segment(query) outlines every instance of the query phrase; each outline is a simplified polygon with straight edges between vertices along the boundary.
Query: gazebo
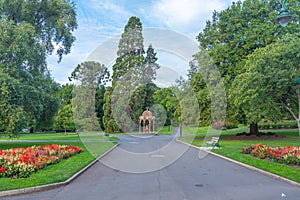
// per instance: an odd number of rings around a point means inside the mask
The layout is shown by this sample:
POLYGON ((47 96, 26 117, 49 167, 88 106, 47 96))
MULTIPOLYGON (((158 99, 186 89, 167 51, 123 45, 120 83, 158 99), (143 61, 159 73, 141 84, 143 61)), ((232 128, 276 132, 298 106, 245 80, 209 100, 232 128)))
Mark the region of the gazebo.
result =
POLYGON ((154 133, 155 131, 155 118, 149 110, 147 107, 146 110, 141 114, 143 115, 139 117, 139 132, 141 132, 142 127, 143 129, 143 133, 154 133))

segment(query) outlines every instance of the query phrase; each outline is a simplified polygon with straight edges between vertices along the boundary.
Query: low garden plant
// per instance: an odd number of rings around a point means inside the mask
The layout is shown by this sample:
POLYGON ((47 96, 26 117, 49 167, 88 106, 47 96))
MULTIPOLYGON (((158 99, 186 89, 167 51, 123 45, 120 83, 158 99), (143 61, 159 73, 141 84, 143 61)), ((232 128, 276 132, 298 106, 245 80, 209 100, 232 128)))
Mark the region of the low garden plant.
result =
POLYGON ((24 148, 13 148, 5 150, 0 150, 0 177, 20 178, 24 178, 29 177, 32 173, 45 167, 52 164, 58 163, 64 159, 66 159, 79 153, 82 151, 82 148, 75 146, 62 145, 54 144, 50 144, 42 146, 35 146, 24 148))
POLYGON ((298 146, 277 147, 270 147, 266 145, 258 144, 252 144, 251 146, 246 148, 242 148, 242 152, 245 154, 249 154, 255 157, 258 157, 262 159, 266 159, 275 162, 291 165, 296 165, 300 166, 300 147, 298 146))

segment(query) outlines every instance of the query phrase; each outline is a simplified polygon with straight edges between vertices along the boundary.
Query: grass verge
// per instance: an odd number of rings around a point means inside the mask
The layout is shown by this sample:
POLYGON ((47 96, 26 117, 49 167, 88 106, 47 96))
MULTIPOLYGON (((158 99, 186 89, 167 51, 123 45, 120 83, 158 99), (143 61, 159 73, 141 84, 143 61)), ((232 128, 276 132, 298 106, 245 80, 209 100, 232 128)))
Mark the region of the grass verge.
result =
MULTIPOLYGON (((300 183, 300 168, 297 168, 277 163, 273 162, 270 162, 266 160, 257 158, 241 153, 243 147, 248 147, 252 144, 256 144, 261 143, 273 147, 295 146, 299 146, 299 140, 242 140, 221 140, 220 143, 221 149, 216 149, 212 151, 218 154, 232 159, 252 166, 278 175, 287 178, 296 182, 300 183)), ((188 142, 196 146, 201 146, 203 141, 199 140, 189 141, 184 142, 188 142)))
MULTIPOLYGON (((76 173, 93 161, 97 157, 101 155, 111 148, 117 143, 113 142, 98 142, 97 149, 97 155, 93 155, 88 151, 83 143, 79 142, 74 143, 70 142, 66 143, 65 141, 61 143, 55 143, 58 144, 75 145, 83 148, 83 152, 59 163, 53 165, 47 166, 47 167, 32 174, 30 177, 26 178, 10 179, 12 178, 0 178, 0 191, 10 190, 31 187, 48 184, 65 181, 71 177, 76 173)), ((6 149, 20 147, 29 147, 35 145, 44 145, 48 143, 0 143, 0 149, 6 149)))

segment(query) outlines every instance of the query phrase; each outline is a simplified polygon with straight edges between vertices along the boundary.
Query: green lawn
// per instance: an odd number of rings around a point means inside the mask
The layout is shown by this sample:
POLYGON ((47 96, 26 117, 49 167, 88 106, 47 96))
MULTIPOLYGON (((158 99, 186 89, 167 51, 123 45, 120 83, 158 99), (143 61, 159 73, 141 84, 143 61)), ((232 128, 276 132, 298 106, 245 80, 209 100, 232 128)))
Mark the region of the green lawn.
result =
MULTIPOLYGON (((249 127, 245 126, 240 126, 239 128, 224 130, 217 130, 212 128, 206 127, 199 127, 201 128, 193 127, 183 127, 183 134, 184 132, 183 138, 197 138, 201 139, 205 137, 206 135, 215 136, 220 136, 221 138, 225 136, 233 136, 237 134, 238 133, 245 132, 249 132, 249 127)), ((298 129, 280 129, 278 130, 259 130, 262 132, 274 132, 279 135, 283 135, 287 137, 288 138, 299 138, 299 133, 298 129)))
POLYGON ((158 132, 158 134, 173 134, 173 126, 163 126, 158 132))
MULTIPOLYGON (((256 144, 261 143, 273 147, 277 146, 281 147, 286 146, 300 146, 300 140, 222 140, 221 138, 220 143, 221 149, 217 149, 213 150, 213 152, 238 161, 255 167, 289 179, 300 183, 300 168, 296 168, 277 163, 271 162, 244 154, 241 153, 243 147, 248 147, 252 144, 256 144)), ((201 146, 203 141, 201 140, 188 141, 196 146, 201 146)))
POLYGON ((117 138, 113 137, 108 137, 104 136, 104 134, 100 132, 90 132, 86 133, 80 133, 79 135, 76 133, 70 133, 66 134, 62 133, 40 133, 28 134, 30 133, 23 134, 19 134, 21 135, 17 138, 9 139, 7 135, 2 134, 1 136, 0 134, 0 140, 80 140, 84 138, 85 139, 89 139, 108 140, 118 140, 117 138))
MULTIPOLYGON (((70 142, 56 142, 56 144, 60 144, 73 145, 78 146, 83 148, 83 152, 79 154, 61 162, 57 164, 51 165, 45 168, 40 170, 33 174, 28 178, 20 178, 16 179, 6 178, 0 178, 0 191, 16 189, 36 186, 64 181, 72 176, 94 160, 96 156, 97 157, 101 155, 108 150, 114 146, 117 142, 99 142, 91 144, 78 142, 74 143, 70 142), (92 153, 89 152, 92 151, 92 153)), ((48 143, 0 143, 0 149, 6 149, 20 147, 29 147, 35 145, 44 145, 48 143)))
MULTIPOLYGON (((12 140, 77 140, 79 139, 77 134, 75 133, 70 133, 66 134, 62 133, 35 133, 31 134, 28 133, 24 134, 20 134, 18 138, 12 138, 12 140)), ((0 137, 1 140, 10 140, 7 135, 2 134, 0 137)))

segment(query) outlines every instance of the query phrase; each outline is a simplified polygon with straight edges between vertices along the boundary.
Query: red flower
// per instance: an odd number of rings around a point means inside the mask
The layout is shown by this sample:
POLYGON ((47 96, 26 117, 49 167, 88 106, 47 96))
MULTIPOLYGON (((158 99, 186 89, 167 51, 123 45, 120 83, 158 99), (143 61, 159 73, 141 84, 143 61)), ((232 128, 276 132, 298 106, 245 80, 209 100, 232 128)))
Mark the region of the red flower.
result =
POLYGON ((32 173, 48 165, 53 164, 58 162, 62 159, 70 157, 83 150, 81 148, 74 146, 59 145, 55 144, 40 146, 34 146, 26 148, 14 148, 6 150, 0 150, 0 156, 1 162, 3 161, 0 166, 0 173, 7 172, 6 169, 8 169, 9 162, 12 162, 12 165, 23 164, 16 168, 14 166, 12 169, 12 174, 17 177, 28 177, 32 173))
POLYGON ((0 169, 0 173, 5 173, 6 171, 5 167, 1 167, 0 169))

